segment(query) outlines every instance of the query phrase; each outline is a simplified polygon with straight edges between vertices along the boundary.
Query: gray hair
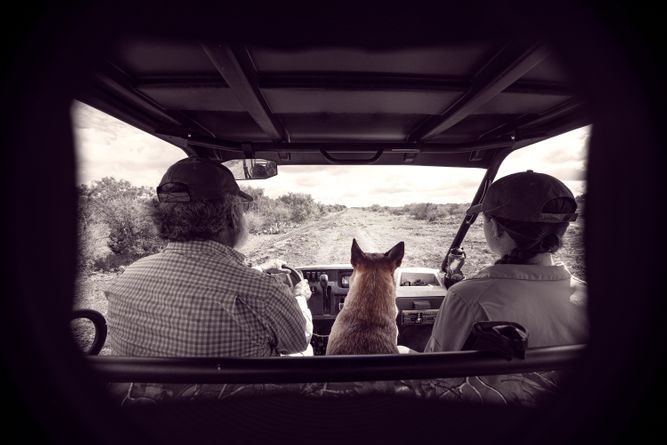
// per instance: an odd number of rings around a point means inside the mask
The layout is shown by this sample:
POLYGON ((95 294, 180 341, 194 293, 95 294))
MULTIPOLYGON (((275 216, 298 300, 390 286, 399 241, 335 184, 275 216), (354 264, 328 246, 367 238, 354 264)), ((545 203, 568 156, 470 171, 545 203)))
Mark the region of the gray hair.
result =
POLYGON ((239 196, 227 194, 224 199, 192 202, 163 202, 154 201, 152 216, 160 238, 171 241, 215 240, 221 232, 226 229, 235 233, 241 230, 243 223, 243 205, 239 196))

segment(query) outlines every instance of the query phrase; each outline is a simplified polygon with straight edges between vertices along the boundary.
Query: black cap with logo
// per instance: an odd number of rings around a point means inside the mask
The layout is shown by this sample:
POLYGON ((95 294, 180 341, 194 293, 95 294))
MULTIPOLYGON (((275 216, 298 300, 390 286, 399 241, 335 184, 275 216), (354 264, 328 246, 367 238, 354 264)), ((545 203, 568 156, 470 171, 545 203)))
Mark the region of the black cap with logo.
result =
POLYGON ((572 193, 566 185, 554 177, 546 174, 529 171, 512 174, 499 179, 490 186, 483 198, 482 202, 469 208, 465 214, 469 215, 481 212, 489 216, 495 216, 511 220, 525 222, 550 222, 554 223, 574 221, 577 217, 577 213, 543 213, 544 205, 555 198, 567 198, 573 200, 576 209, 576 202, 572 193))
POLYGON ((236 195, 247 201, 254 200, 251 196, 241 191, 231 171, 219 162, 210 159, 198 157, 190 157, 181 160, 169 167, 157 188, 158 200, 162 202, 192 202, 210 200, 223 200, 227 194, 236 195))

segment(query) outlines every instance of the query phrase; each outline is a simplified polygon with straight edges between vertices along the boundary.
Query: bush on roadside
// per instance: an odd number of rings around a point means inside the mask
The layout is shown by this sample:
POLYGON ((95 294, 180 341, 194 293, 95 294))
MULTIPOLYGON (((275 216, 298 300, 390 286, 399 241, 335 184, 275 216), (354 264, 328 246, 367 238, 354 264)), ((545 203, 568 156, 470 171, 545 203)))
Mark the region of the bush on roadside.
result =
POLYGON ((306 194, 289 192, 287 195, 283 195, 278 198, 278 200, 286 204, 290 212, 290 220, 295 223, 301 223, 309 219, 320 215, 318 206, 311 195, 306 194))
POLYGON ((142 257, 159 251, 165 243, 157 236, 157 232, 150 218, 149 207, 154 194, 151 188, 134 186, 126 180, 120 180, 110 177, 106 177, 101 180, 93 182, 91 186, 83 185, 78 187, 79 203, 78 225, 79 229, 79 268, 84 271, 98 270, 105 271, 115 270, 120 266, 126 265, 142 257), (100 238, 104 238, 107 250, 100 248, 100 238))
POLYGON ((409 213, 409 212, 406 206, 401 206, 403 207, 390 207, 389 209, 389 213, 393 215, 404 215, 409 213))
POLYGON ((102 223, 92 223, 78 225, 78 269, 84 272, 90 272, 94 270, 96 261, 110 254, 111 252, 106 243, 109 233, 108 227, 102 223))
POLYGON ((412 205, 410 213, 415 219, 421 220, 425 220, 431 222, 441 219, 448 215, 448 213, 444 205, 440 205, 431 203, 421 203, 412 205))
POLYGON ((266 224, 266 221, 263 215, 253 211, 248 211, 245 216, 248 229, 249 233, 254 234, 261 233, 266 224))
MULTIPOLYGON (((88 185, 78 186, 79 206, 78 224, 79 244, 78 264, 80 272, 105 271, 115 271, 143 257, 157 252, 167 243, 158 237, 157 231, 151 218, 150 206, 157 204, 153 189, 133 186, 129 181, 107 177, 88 185)), ((271 234, 282 233, 289 228, 313 218, 332 212, 344 210, 346 205, 326 205, 315 201, 311 195, 299 193, 289 193, 276 199, 266 196, 263 189, 245 186, 241 186, 242 190, 253 197, 253 201, 247 204, 246 215, 249 232, 253 234, 271 234)))
POLYGON ((328 205, 326 206, 327 210, 327 212, 332 213, 339 212, 344 210, 347 209, 347 206, 340 204, 334 204, 332 205, 328 205))
POLYGON ((248 204, 248 208, 246 215, 250 234, 282 233, 288 226, 291 219, 291 213, 287 204, 277 199, 273 199, 265 196, 263 189, 241 186, 241 189, 253 197, 253 201, 248 204))
POLYGON ((445 204, 423 203, 412 203, 397 207, 382 207, 381 209, 392 215, 409 215, 418 220, 424 220, 430 222, 434 222, 446 219, 462 219, 468 206, 467 204, 445 204))

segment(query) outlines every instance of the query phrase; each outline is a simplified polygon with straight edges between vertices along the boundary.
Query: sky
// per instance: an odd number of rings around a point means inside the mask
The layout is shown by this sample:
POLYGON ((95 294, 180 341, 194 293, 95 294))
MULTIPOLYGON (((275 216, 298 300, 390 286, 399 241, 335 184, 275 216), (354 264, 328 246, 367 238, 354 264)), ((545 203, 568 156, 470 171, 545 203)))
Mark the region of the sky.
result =
MULTIPOLYGON (((238 181, 243 185, 264 189, 265 195, 275 198, 288 192, 309 193, 318 201, 327 204, 339 203, 352 207, 373 205, 396 206, 418 202, 447 203, 466 203, 471 201, 484 174, 484 170, 480 169, 415 166, 351 166, 320 165, 316 166, 279 166, 278 175, 266 180, 238 181)), ((72 107, 72 113, 76 148, 78 183, 89 184, 106 176, 127 180, 136 186, 156 187, 168 166, 186 156, 181 149, 84 104, 75 101, 72 107)), ((562 180, 576 196, 585 193, 585 173, 590 127, 584 127, 518 150, 509 155, 501 166, 497 178, 528 169, 552 175, 562 180)))

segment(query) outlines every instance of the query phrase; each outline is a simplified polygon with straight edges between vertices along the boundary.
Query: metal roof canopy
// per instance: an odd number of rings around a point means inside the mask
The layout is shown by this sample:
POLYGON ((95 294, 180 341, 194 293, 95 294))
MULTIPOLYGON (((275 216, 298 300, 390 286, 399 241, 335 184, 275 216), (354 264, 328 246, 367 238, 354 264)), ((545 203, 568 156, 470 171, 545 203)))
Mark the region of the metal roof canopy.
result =
POLYGON ((432 165, 488 168, 499 151, 524 146, 590 123, 584 100, 578 95, 570 77, 541 41, 440 42, 436 44, 376 48, 329 44, 290 46, 210 42, 136 37, 121 39, 96 70, 92 87, 82 93, 80 100, 182 148, 186 153, 223 160, 257 157, 274 160, 281 164, 335 164, 432 165))

